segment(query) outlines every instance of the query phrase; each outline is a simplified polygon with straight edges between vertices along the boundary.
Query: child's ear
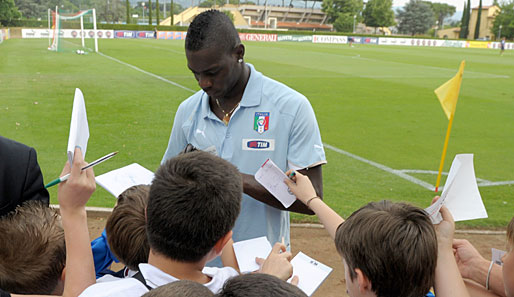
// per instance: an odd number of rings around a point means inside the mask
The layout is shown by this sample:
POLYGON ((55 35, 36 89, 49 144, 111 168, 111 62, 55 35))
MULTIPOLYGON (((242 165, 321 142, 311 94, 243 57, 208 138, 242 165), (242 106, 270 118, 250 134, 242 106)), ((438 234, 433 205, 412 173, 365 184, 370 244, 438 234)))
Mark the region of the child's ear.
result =
POLYGON ((63 281, 65 281, 66 271, 66 267, 64 267, 61 274, 61 281, 65 282, 63 281))
POLYGON ((222 251, 226 244, 232 239, 233 231, 231 230, 221 238, 218 241, 213 248, 217 255, 221 254, 222 251))
POLYGON ((363 295, 368 295, 371 291, 372 293, 372 286, 371 282, 365 274, 359 268, 355 268, 356 278, 360 294, 363 295))

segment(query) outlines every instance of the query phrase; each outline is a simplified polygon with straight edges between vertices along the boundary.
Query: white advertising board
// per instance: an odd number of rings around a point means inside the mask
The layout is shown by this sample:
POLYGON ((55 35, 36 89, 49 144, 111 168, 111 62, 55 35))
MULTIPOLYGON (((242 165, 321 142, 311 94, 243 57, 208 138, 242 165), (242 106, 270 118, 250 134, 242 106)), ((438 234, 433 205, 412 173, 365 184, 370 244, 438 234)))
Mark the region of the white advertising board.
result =
POLYGON ((384 37, 380 37, 379 40, 379 45, 395 45, 410 46, 412 45, 411 40, 410 38, 396 38, 384 37))
POLYGON ((341 44, 346 44, 347 42, 347 36, 329 35, 313 35, 312 43, 322 43, 341 44))
MULTIPOLYGON (((22 38, 44 38, 53 37, 54 30, 50 29, 22 29, 22 38)), ((60 36, 64 38, 80 38, 80 29, 61 29, 60 32, 60 36)), ((105 39, 114 37, 114 30, 97 30, 97 37, 105 39)), ((94 35, 94 30, 90 29, 84 29, 85 38, 92 38, 94 35)))

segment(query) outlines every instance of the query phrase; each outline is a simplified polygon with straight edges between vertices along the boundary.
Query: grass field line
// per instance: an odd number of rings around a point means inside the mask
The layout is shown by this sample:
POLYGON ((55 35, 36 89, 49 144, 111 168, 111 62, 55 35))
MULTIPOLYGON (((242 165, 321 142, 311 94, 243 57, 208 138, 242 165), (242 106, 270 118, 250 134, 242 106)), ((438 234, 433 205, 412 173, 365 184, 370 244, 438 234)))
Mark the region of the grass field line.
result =
MULTIPOLYGON (((352 57, 354 58, 362 60, 375 61, 373 62, 391 63, 411 66, 415 66, 422 67, 430 69, 438 70, 442 70, 456 73, 458 69, 452 69, 440 67, 424 65, 415 65, 408 63, 394 61, 384 60, 379 60, 368 58, 360 57, 360 55, 356 55, 358 56, 352 57)), ((500 75, 481 72, 478 72, 466 70, 465 69, 464 74, 474 74, 477 76, 469 77, 466 78, 502 78, 507 79, 511 77, 507 75, 500 75)))
MULTIPOLYGON (((507 185, 514 184, 514 181, 501 181, 495 182, 480 178, 476 177, 478 187, 490 186, 494 186, 507 185)), ((404 169, 400 170, 397 170, 404 173, 411 173, 430 174, 437 175, 439 171, 429 170, 408 169, 404 169)), ((442 172, 442 175, 448 175, 448 173, 446 172, 442 172)))
POLYGON ((387 172, 395 175, 415 184, 419 185, 428 190, 432 191, 436 190, 434 186, 426 182, 416 178, 398 170, 393 169, 385 165, 372 161, 351 153, 338 148, 333 146, 326 143, 323 143, 325 147, 331 150, 336 152, 350 157, 380 169, 387 172))
MULTIPOLYGON (((343 150, 334 146, 324 143, 324 146, 329 149, 338 153, 342 154, 370 165, 397 176, 431 191, 435 190, 434 186, 424 181, 407 174, 406 173, 438 174, 438 171, 426 170, 404 169, 398 170, 394 169, 382 164, 372 161, 351 153, 343 150)), ((479 187, 508 185, 514 184, 514 181, 502 181, 494 182, 483 179, 477 178, 477 184, 479 187)), ((443 172, 442 175, 448 175, 448 172, 443 172)), ((444 187, 440 187, 442 191, 444 187)))
MULTIPOLYGON (((361 54, 339 53, 322 52, 318 52, 317 55, 342 57, 347 58, 373 62, 379 64, 393 64, 404 65, 409 67, 418 67, 431 69, 444 71, 454 75, 457 72, 458 68, 447 68, 434 66, 415 64, 408 63, 389 60, 383 60, 365 57, 361 56, 361 54)), ((465 78, 471 79, 470 78, 476 79, 485 78, 483 79, 492 78, 499 78, 508 79, 512 77, 506 75, 501 75, 482 72, 471 71, 465 70, 464 73, 465 78), (473 76, 469 76, 470 73, 473 76)), ((379 76, 356 74, 352 73, 351 75, 360 77, 369 78, 405 78, 405 76, 383 76, 379 76)), ((294 50, 283 48, 279 49, 291 52, 291 51, 295 51, 302 52, 299 50, 294 50)), ((451 78, 443 74, 442 73, 440 78, 451 78)), ((267 47, 263 47, 255 46, 262 49, 267 47)), ((307 68, 316 69, 318 68, 308 67, 307 68)), ((421 76, 420 78, 425 78, 425 76, 421 76)), ((413 77, 411 76, 407 76, 408 78, 413 77)), ((434 78, 430 76, 429 78, 434 78)), ((439 76, 435 77, 438 78, 439 76)))
POLYGON ((97 53, 101 55, 101 56, 131 68, 135 70, 155 78, 167 83, 183 89, 189 91, 193 93, 197 92, 196 91, 184 86, 177 83, 164 78, 160 76, 150 72, 144 70, 138 67, 122 61, 113 57, 107 55, 100 52, 97 53))

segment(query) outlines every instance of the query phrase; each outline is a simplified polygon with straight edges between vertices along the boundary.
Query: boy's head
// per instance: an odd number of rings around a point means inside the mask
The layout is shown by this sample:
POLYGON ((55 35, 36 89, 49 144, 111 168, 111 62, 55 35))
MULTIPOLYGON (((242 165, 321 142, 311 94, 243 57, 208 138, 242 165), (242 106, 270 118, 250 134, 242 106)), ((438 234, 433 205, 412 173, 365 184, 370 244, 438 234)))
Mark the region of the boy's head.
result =
POLYGON ((163 163, 155 174, 150 190, 149 200, 147 210, 147 235, 152 252, 158 253, 174 260, 185 262, 197 262, 201 260, 212 250, 219 241, 226 238, 230 239, 230 234, 240 210, 242 191, 242 179, 237 169, 228 162, 209 153, 198 151, 179 155, 163 163))
POLYGON ((435 230, 424 210, 404 203, 393 203, 389 201, 382 201, 369 203, 352 214, 337 230, 335 240, 336 248, 343 258, 345 267, 345 274, 349 296, 354 297, 369 294, 384 297, 416 297, 423 296, 427 293, 434 282, 438 248, 435 230))
POLYGON ((142 297, 167 297, 171 296, 176 297, 209 297, 214 295, 207 287, 197 282, 192 281, 188 280, 178 280, 156 288, 143 295, 142 297))
POLYGON ((41 294, 45 295, 56 294, 62 294, 63 284, 62 280, 66 257, 64 233, 59 216, 54 209, 49 208, 41 202, 31 201, 17 207, 15 211, 0 219, 0 241, 3 245, 0 249, 0 287, 6 291, 19 294, 41 294))
POLYGON ((287 297, 306 297, 307 295, 297 287, 274 276, 266 274, 256 273, 251 273, 238 276, 230 279, 225 283, 221 292, 216 296, 221 297, 272 297, 276 296, 287 297))
POLYGON ((149 247, 146 232, 146 225, 145 210, 147 206, 150 186, 146 185, 138 185, 129 188, 119 195, 116 205, 106 223, 106 230, 108 243, 114 255, 131 270, 138 270, 139 263, 147 263, 149 251, 149 247))
POLYGON ((502 257, 503 265, 503 274, 504 284, 505 290, 507 297, 514 297, 514 218, 512 218, 507 228, 507 253, 502 257))

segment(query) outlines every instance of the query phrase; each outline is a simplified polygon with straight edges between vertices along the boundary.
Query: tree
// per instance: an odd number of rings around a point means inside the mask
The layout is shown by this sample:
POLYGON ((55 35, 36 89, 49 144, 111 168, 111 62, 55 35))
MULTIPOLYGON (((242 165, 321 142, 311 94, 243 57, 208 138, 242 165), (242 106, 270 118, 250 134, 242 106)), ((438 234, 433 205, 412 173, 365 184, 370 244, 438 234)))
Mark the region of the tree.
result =
POLYGON ((122 22, 126 16, 126 12, 125 5, 122 4, 121 0, 92 0, 91 5, 92 7, 96 8, 96 12, 97 22, 116 23, 122 22))
POLYGON ((405 8, 399 10, 398 15, 399 24, 398 28, 399 32, 412 35, 419 34, 423 34, 427 32, 429 28, 433 27, 434 21, 434 13, 429 5, 420 0, 411 0, 403 7, 405 8))
POLYGON ((337 31, 351 32, 353 27, 354 16, 356 16, 356 21, 359 22, 362 20, 361 13, 363 9, 363 0, 323 0, 322 5, 322 11, 327 14, 327 21, 333 24, 337 31))
MULTIPOLYGON (((226 3, 222 0, 203 0, 199 5, 199 7, 211 7, 220 6, 224 4, 222 3, 226 3)), ((239 4, 238 1, 239 0, 229 0, 230 5, 231 4, 235 4, 235 5, 239 4)))
POLYGON ((479 38, 480 30, 481 17, 482 9, 482 0, 480 0, 479 5, 478 11, 477 18, 474 35, 474 39, 478 39, 479 38))
POLYGON ((501 11, 497 15, 493 23, 493 28, 492 30, 497 38, 505 37, 509 39, 514 38, 514 0, 512 0, 503 2, 500 6, 501 11), (499 29, 500 25, 502 26, 501 31, 501 36, 499 36, 499 29))
POLYGON ((467 12, 466 21, 466 25, 465 38, 467 38, 469 34, 469 24, 472 10, 471 5, 471 0, 468 0, 467 3, 467 9, 466 14, 467 12))
POLYGON ((126 23, 129 24, 130 22, 130 4, 129 0, 126 0, 126 23))
POLYGON ((148 17, 149 19, 148 24, 151 25, 152 25, 152 4, 151 0, 148 0, 148 17))
POLYGON ((374 27, 382 27, 389 27, 395 25, 394 16, 394 12, 392 9, 392 0, 369 0, 363 12, 364 22, 367 26, 374 27))
POLYGON ((440 28, 443 28, 444 20, 444 19, 453 15, 456 11, 456 7, 454 6, 443 3, 433 3, 429 1, 425 2, 430 5, 438 22, 440 28))
POLYGON ((233 22, 234 22, 234 16, 232 12, 227 10, 223 10, 225 11, 221 11, 225 14, 226 14, 229 19, 233 22))
POLYGON ((466 32, 468 24, 467 17, 468 8, 466 4, 466 2, 464 2, 464 7, 462 16, 461 21, 459 36, 459 38, 466 38, 466 32))
POLYGON ((159 25, 159 12, 160 8, 159 6, 159 2, 160 1, 156 0, 156 24, 159 25))
POLYGON ((5 26, 9 26, 13 20, 21 18, 21 14, 18 10, 13 0, 0 0, 0 25, 5 26))
POLYGON ((39 18, 46 19, 49 8, 55 11, 55 7, 58 6, 60 11, 76 11, 79 9, 78 6, 73 3, 73 1, 65 0, 36 0, 38 1, 30 0, 15 0, 14 2, 20 13, 22 18, 27 19, 35 19, 39 18))

